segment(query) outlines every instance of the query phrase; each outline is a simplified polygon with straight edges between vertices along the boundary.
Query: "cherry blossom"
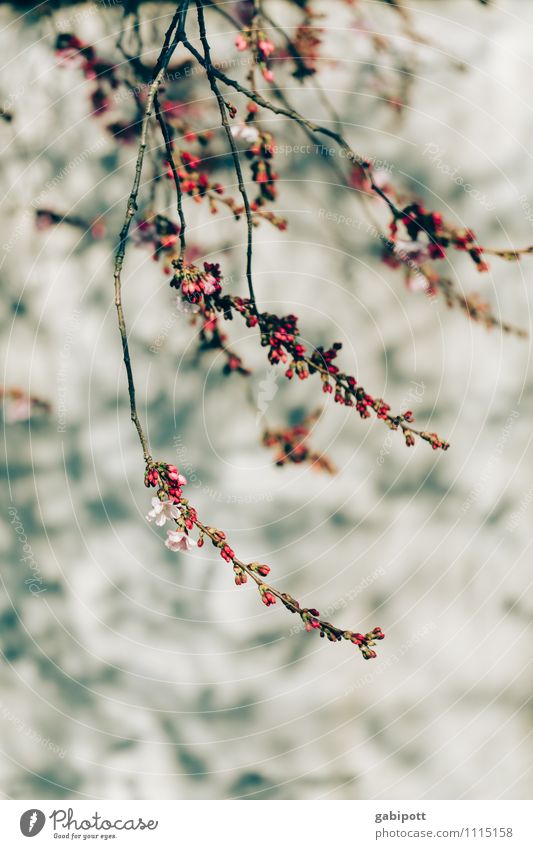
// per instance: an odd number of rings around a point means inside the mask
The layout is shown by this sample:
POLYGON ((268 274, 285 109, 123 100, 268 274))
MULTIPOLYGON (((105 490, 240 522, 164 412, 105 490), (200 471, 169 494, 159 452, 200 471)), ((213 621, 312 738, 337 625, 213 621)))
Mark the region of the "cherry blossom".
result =
POLYGON ((167 533, 167 539, 165 542, 165 546, 172 551, 187 551, 196 546, 197 546, 197 542, 186 533, 182 531, 170 530, 167 533))
POLYGON ((156 497, 152 497, 152 510, 150 510, 146 517, 149 522, 154 521, 157 526, 164 526, 167 520, 177 520, 180 515, 180 509, 171 501, 163 501, 156 497))

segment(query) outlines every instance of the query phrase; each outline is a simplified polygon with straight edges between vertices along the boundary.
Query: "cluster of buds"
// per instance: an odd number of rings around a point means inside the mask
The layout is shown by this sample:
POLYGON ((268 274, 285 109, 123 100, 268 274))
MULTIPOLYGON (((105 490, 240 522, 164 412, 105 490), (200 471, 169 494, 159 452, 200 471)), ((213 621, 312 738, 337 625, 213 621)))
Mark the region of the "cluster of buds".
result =
MULTIPOLYGON (((243 204, 232 197, 224 194, 224 188, 220 182, 211 180, 205 170, 200 170, 201 161, 199 157, 185 150, 177 150, 174 155, 174 160, 181 191, 199 203, 205 198, 209 205, 210 213, 218 214, 220 203, 228 208, 236 220, 240 220, 245 211, 243 204)), ((273 184, 279 175, 273 173, 270 167, 265 171, 266 177, 262 177, 262 172, 258 170, 258 183, 261 187, 261 193, 251 205, 256 221, 260 218, 268 221, 279 230, 286 230, 288 221, 269 210, 263 208, 264 199, 275 196, 273 184)), ((166 175, 169 179, 174 180, 174 172, 168 160, 165 165, 166 169, 166 175)), ((259 135, 254 134, 254 144, 259 135)))
POLYGON ((313 75, 317 72, 317 63, 320 58, 319 51, 323 29, 315 24, 316 19, 324 17, 321 13, 316 12, 306 5, 304 9, 304 20, 297 27, 289 49, 288 54, 294 61, 296 66, 293 76, 298 80, 313 75))
POLYGON ((114 90, 120 85, 115 66, 98 56, 92 46, 84 42, 72 33, 60 33, 56 40, 55 50, 61 64, 75 64, 80 67, 86 79, 95 81, 96 87, 91 96, 92 105, 95 113, 100 113, 109 109, 110 105, 108 94, 109 89, 114 90))
POLYGON ((396 242, 399 226, 403 225, 413 247, 411 251, 417 255, 417 261, 445 259, 446 255, 446 248, 451 247, 469 254, 480 272, 488 271, 489 267, 483 258, 483 250, 479 245, 475 234, 471 229, 455 228, 446 223, 441 213, 427 211, 420 203, 412 203, 403 209, 398 217, 394 219, 390 226, 392 242, 396 242), (422 235, 424 242, 419 239, 422 235))
POLYGON ((233 567, 235 584, 238 586, 246 584, 248 579, 248 576, 244 569, 235 563, 233 567))
MULTIPOLYGON (((248 577, 247 571, 238 563, 234 561, 233 568, 235 579, 235 584, 239 586, 247 583, 248 577)), ((256 563, 248 564, 248 569, 261 577, 265 577, 270 573, 270 569, 267 565, 256 563)))
POLYGON ((297 323, 299 318, 292 314, 280 317, 274 314, 264 313, 260 316, 261 338, 261 346, 269 348, 268 357, 270 364, 287 363, 290 355, 292 357, 300 378, 303 379, 308 376, 307 369, 299 369, 297 364, 303 362, 302 358, 306 350, 304 345, 298 341, 299 331, 297 323))
POLYGON ((103 219, 99 217, 93 221, 74 215, 63 214, 48 208, 37 208, 35 211, 35 224, 38 230, 45 230, 58 224, 71 226, 79 230, 84 234, 90 233, 93 239, 98 239, 103 238, 106 233, 106 229, 103 219))
POLYGON ((301 614, 301 618, 307 632, 310 632, 311 630, 320 628, 321 624, 319 618, 319 611, 314 608, 302 610, 301 614))
POLYGON ((180 226, 165 216, 160 214, 152 215, 148 214, 140 220, 134 233, 133 240, 138 244, 149 244, 153 252, 153 258, 156 262, 163 254, 167 259, 174 255, 179 238, 180 226))
MULTIPOLYGON (((196 155, 186 150, 178 150, 174 155, 177 175, 179 179, 181 191, 188 195, 198 202, 206 195, 211 196, 222 195, 224 190, 221 184, 216 182, 212 184, 207 173, 200 169, 201 159, 196 155)), ((167 161, 166 168, 166 174, 169 179, 173 179, 174 175, 173 170, 167 161)))
POLYGON ((251 570, 259 575, 263 578, 267 577, 270 572, 270 566, 256 562, 251 563, 247 565, 251 570))
POLYGON ((348 185, 360 192, 375 197, 374 192, 373 184, 382 191, 387 194, 393 191, 390 181, 390 172, 384 167, 374 167, 372 162, 365 159, 361 159, 358 164, 354 164, 348 176, 348 185))
POLYGON ((264 131, 260 131, 256 139, 247 150, 246 155, 251 161, 251 170, 253 179, 259 189, 259 193, 252 205, 253 211, 257 211, 266 201, 274 201, 277 195, 276 185, 279 175, 272 169, 272 162, 274 147, 274 141, 273 136, 269 133, 264 131))
POLYGON ((206 528, 214 545, 219 548, 221 557, 228 563, 233 562, 235 558, 235 553, 227 542, 227 537, 224 531, 213 528, 206 528))
POLYGON ((158 487, 158 495, 161 500, 168 500, 175 504, 179 503, 182 496, 182 487, 187 484, 187 480, 174 465, 161 462, 155 462, 151 461, 147 463, 144 479, 145 487, 158 487))
POLYGON ((223 314, 225 319, 232 319, 234 310, 243 317, 249 327, 260 326, 262 346, 268 347, 268 359, 273 364, 284 363, 287 367, 284 375, 291 380, 295 373, 302 381, 315 373, 320 375, 324 392, 333 394, 336 403, 355 409, 363 419, 370 418, 372 410, 392 431, 401 428, 408 446, 413 444, 415 434, 432 445, 433 449, 447 450, 449 444, 433 433, 415 430, 409 427, 412 417, 406 419, 404 415, 392 415, 388 403, 371 395, 351 376, 340 371, 334 361, 342 347, 342 343, 335 343, 329 348, 317 347, 310 356, 299 339, 298 318, 294 315, 280 317, 274 314, 255 312, 251 300, 226 295, 213 298, 213 308, 223 314))
POLYGON ((246 26, 238 35, 235 41, 235 45, 240 52, 248 50, 251 52, 255 62, 267 82, 272 82, 274 78, 273 72, 270 68, 268 62, 269 58, 273 53, 275 49, 275 45, 267 37, 263 31, 255 26, 246 26))
POLYGON ((289 463, 299 464, 305 462, 310 463, 314 468, 323 470, 331 474, 336 473, 336 468, 327 456, 317 453, 309 446, 308 441, 312 426, 318 419, 320 414, 319 410, 309 415, 301 422, 295 425, 278 429, 266 429, 263 435, 263 444, 267 447, 275 449, 275 462, 279 467, 289 463))
POLYGON ((268 586, 264 584, 259 584, 258 588, 262 602, 268 607, 272 605, 276 604, 276 597, 268 586))
MULTIPOLYGON (((94 83, 90 98, 93 115, 98 116, 111 111, 113 107, 113 95, 121 82, 115 65, 100 57, 92 46, 84 42, 72 33, 60 33, 57 38, 55 50, 61 65, 75 65, 80 68, 86 79, 94 83)), ((127 142, 133 141, 138 136, 138 126, 135 122, 118 120, 107 123, 106 128, 113 136, 122 141, 127 142)))
POLYGON ((2 402, 4 422, 10 424, 22 421, 28 421, 36 414, 49 414, 51 411, 51 405, 46 401, 36 396, 30 395, 16 387, 0 387, 0 401, 2 402))
POLYGON ((228 347, 227 340, 227 334, 221 330, 218 316, 214 310, 204 304, 201 309, 199 317, 202 322, 199 333, 200 344, 199 351, 209 351, 218 350, 225 356, 225 362, 222 371, 227 376, 233 373, 238 373, 244 376, 248 376, 252 373, 246 368, 241 357, 235 351, 228 347))
POLYGON ((362 654, 364 659, 373 659, 377 656, 376 651, 372 648, 376 643, 376 642, 384 639, 385 635, 380 627, 376 627, 370 632, 364 635, 359 633, 353 633, 349 638, 353 644, 359 648, 362 654))
POLYGON ((183 138, 188 143, 198 142, 203 147, 207 145, 213 136, 213 132, 209 130, 198 131, 192 129, 187 119, 193 116, 196 117, 195 112, 191 104, 182 100, 176 100, 166 99, 161 104, 161 112, 165 122, 173 127, 183 138))
POLYGON ((192 263, 188 264, 180 261, 177 265, 174 275, 171 280, 170 286, 180 290, 184 299, 194 304, 198 304, 203 299, 220 294, 222 277, 219 264, 215 264, 204 262, 202 270, 192 263))
POLYGON ((331 642, 349 641, 359 649, 364 659, 368 660, 376 658, 377 654, 373 647, 379 641, 384 639, 385 635, 380 627, 376 627, 370 632, 363 634, 349 630, 342 630, 328 622, 322 621, 318 610, 299 607, 290 596, 284 595, 283 600, 287 607, 295 612, 298 612, 303 623, 306 631, 318 630, 322 638, 326 637, 331 642))

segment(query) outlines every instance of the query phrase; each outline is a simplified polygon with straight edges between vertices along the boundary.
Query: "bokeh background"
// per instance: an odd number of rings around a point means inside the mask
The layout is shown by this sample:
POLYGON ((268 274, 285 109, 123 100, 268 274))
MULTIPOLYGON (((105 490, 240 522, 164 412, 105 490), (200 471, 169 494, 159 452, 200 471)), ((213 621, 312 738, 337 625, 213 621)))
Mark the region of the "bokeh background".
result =
MULTIPOLYGON (((420 444, 410 451, 378 422, 364 422, 320 398, 313 380, 293 386, 267 367, 254 333, 235 323, 231 340, 256 373, 250 378, 221 376, 221 358, 196 355, 196 332, 187 314, 177 309, 162 269, 142 246, 129 248, 124 293, 140 407, 155 455, 176 463, 190 478, 190 497, 205 520, 225 529, 242 558, 270 563, 275 583, 344 626, 367 631, 378 623, 388 635, 368 664, 347 644, 332 645, 300 630, 284 609, 265 609, 250 586, 235 588, 229 568, 207 547, 186 556, 165 550, 163 532, 144 521, 150 497, 143 485, 142 457, 131 422, 113 303, 112 255, 133 173, 135 146, 117 145, 89 113, 88 84, 74 68, 58 68, 53 48, 56 30, 69 28, 110 55, 121 23, 121 8, 64 7, 53 16, 4 2, 0 10, 1 97, 14 119, 0 126, 2 189, 2 381, 50 401, 52 413, 3 425, 0 621, 1 792, 7 798, 317 799, 530 798, 533 788, 531 674, 531 524, 532 482, 530 342, 488 331, 404 286, 400 272, 384 267, 354 191, 341 188, 324 155, 279 152, 280 192, 276 208, 290 220, 287 234, 262 225, 256 232, 255 283, 262 308, 296 312, 313 342, 343 341, 342 365, 397 410, 412 406, 418 422, 450 439, 446 455, 420 444), (341 471, 333 478, 305 466, 276 467, 260 440, 263 425, 293 421, 320 405, 312 443, 331 457, 341 471), (70 225, 36 229, 35 204, 89 220, 104 214, 108 235, 103 239, 70 225)), ((533 8, 523 0, 501 0, 487 7, 465 0, 408 2, 426 45, 408 42, 391 11, 365 2, 365 12, 412 69, 409 101, 400 117, 383 100, 366 34, 347 27, 343 4, 327 4, 323 88, 356 150, 386 162, 392 179, 497 247, 533 243, 531 47, 533 8), (466 192, 449 174, 455 169, 476 191, 466 192), (440 167, 427 153, 438 145, 440 167)), ((517 264, 494 261, 485 276, 464 261, 447 270, 467 292, 479 289, 503 318, 529 328, 533 258, 517 264)), ((192 239, 206 256, 221 256, 233 290, 242 291, 244 226, 188 204, 192 239)), ((283 76, 285 92, 311 118, 330 120, 311 89, 283 76)), ((204 81, 198 74, 187 89, 203 126, 216 125, 204 81)), ((264 115, 280 145, 309 142, 286 121, 264 115)), ((212 45, 218 56, 231 55, 234 32, 217 20, 212 45)), ((161 29, 171 6, 151 3, 143 14, 161 29)), ((385 54, 378 72, 398 79, 385 54)))

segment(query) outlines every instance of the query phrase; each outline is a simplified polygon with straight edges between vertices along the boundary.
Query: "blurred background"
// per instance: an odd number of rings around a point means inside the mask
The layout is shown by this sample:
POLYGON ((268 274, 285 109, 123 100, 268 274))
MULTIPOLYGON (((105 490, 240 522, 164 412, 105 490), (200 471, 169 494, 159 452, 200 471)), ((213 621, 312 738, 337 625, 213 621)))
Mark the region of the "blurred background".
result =
MULTIPOLYGON (((418 423, 451 441, 448 453, 434 452, 423 442, 408 450, 400 436, 333 405, 312 379, 295 386, 269 367, 254 332, 233 321, 230 342, 254 373, 224 377, 218 352, 198 354, 198 333, 146 245, 130 244, 124 273, 124 301, 141 415, 155 455, 179 466, 189 479, 188 494, 204 520, 225 530, 240 557, 271 564, 273 583, 344 627, 367 631, 379 624, 388 636, 368 664, 348 643, 334 645, 304 632, 282 606, 266 609, 251 586, 235 588, 230 569, 208 545, 187 555, 166 550, 163 530, 145 522, 152 493, 144 488, 142 454, 132 425, 113 302, 112 259, 133 175, 137 144, 111 137, 101 116, 91 116, 90 84, 75 66, 59 66, 54 47, 58 32, 74 32, 111 61, 121 61, 114 45, 123 23, 120 4, 63 5, 53 14, 3 2, 0 9, 2 144, 2 383, 38 399, 5 398, 3 426, 0 621, 0 787, 4 798, 315 799, 532 798, 531 559, 532 479, 530 341, 482 328, 443 303, 407 289, 401 273, 380 262, 381 247, 351 189, 341 186, 330 160, 345 166, 336 150, 289 151, 310 140, 286 119, 263 114, 263 125, 276 136, 279 194, 274 209, 289 220, 286 233, 263 224, 255 231, 255 280, 260 308, 299 315, 304 335, 316 345, 342 341, 341 365, 395 410, 412 409, 418 423), (338 467, 335 476, 303 464, 278 467, 260 438, 264 427, 292 423, 320 407, 311 442, 338 467), (38 209, 57 212, 60 222, 37 214, 38 209)), ((398 15, 382 3, 324 3, 322 95, 280 69, 277 83, 304 115, 331 125, 333 105, 355 150, 380 162, 391 181, 497 248, 533 243, 531 46, 533 8, 522 0, 501 0, 486 7, 471 0, 408 2, 419 41, 407 36, 398 15), (389 46, 376 52, 376 34, 389 46)), ((516 263, 492 261, 490 274, 480 275, 466 259, 447 269, 461 291, 480 291, 501 318, 529 329, 532 258, 516 263)), ((244 294, 245 224, 187 200, 191 239, 202 259, 222 262, 230 291, 244 294)), ((171 95, 186 98, 197 126, 215 130, 213 171, 234 194, 235 182, 203 74, 196 73, 171 95)), ((140 8, 145 41, 155 49, 173 6, 151 2, 140 8)), ((215 14, 211 19, 213 53, 223 61, 234 56, 235 28, 215 14)), ((118 92, 112 115, 135 114, 132 100, 118 92)), ((162 186, 157 208, 175 219, 174 199, 162 186)), ((291 27, 285 3, 269 4, 282 23, 291 27)), ((141 200, 150 195, 152 177, 148 165, 141 200)))

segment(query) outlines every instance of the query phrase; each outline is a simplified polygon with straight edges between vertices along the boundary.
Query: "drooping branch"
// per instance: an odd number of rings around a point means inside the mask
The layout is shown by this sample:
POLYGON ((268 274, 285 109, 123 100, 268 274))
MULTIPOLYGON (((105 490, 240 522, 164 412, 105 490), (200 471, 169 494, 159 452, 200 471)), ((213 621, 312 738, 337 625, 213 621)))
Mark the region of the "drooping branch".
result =
POLYGON ((124 362, 127 374, 131 418, 136 428, 146 462, 151 458, 148 441, 141 424, 136 406, 135 387, 129 349, 128 337, 122 302, 122 282, 121 278, 128 236, 132 220, 137 209, 137 203, 147 142, 148 128, 158 90, 163 80, 166 69, 178 45, 185 38, 185 25, 189 0, 181 0, 165 36, 165 40, 155 67, 153 78, 148 90, 145 110, 143 118, 134 178, 128 201, 124 222, 119 237, 119 242, 115 260, 114 273, 115 304, 122 345, 124 362))

